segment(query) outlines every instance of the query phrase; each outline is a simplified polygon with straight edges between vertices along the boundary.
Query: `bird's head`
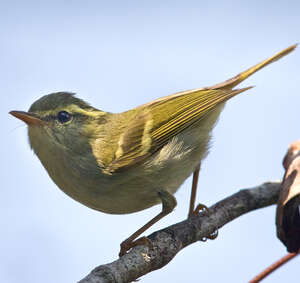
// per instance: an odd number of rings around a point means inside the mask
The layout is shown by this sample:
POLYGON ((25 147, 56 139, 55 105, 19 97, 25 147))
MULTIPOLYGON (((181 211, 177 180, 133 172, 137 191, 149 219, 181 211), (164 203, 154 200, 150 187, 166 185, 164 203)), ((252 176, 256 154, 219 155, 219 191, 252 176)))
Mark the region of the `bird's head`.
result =
POLYGON ((101 124, 105 123, 108 113, 99 110, 91 106, 84 101, 76 97, 73 93, 65 92, 58 92, 43 96, 32 104, 28 112, 18 111, 11 111, 10 114, 23 121, 28 125, 28 131, 30 144, 36 153, 43 147, 51 145, 55 147, 60 147, 61 149, 70 150, 80 153, 85 150, 86 146, 89 142, 89 140, 95 136, 101 127, 101 124))

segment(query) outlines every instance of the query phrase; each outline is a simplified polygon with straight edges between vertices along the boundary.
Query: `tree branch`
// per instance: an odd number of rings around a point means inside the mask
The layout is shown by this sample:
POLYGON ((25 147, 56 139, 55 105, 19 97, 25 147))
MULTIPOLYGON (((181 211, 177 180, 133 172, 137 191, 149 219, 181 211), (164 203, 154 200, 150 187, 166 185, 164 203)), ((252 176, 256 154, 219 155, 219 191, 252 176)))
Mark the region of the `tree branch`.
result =
POLYGON ((161 268, 174 258, 177 253, 185 247, 210 235, 215 231, 236 218, 248 212, 261 208, 275 204, 278 198, 281 182, 268 182, 253 188, 244 189, 221 201, 209 208, 209 214, 205 213, 196 215, 191 218, 153 233, 148 237, 154 245, 150 248, 145 246, 136 246, 127 254, 113 262, 96 267, 92 272, 78 283, 118 283, 131 282, 144 275, 150 272, 161 268))

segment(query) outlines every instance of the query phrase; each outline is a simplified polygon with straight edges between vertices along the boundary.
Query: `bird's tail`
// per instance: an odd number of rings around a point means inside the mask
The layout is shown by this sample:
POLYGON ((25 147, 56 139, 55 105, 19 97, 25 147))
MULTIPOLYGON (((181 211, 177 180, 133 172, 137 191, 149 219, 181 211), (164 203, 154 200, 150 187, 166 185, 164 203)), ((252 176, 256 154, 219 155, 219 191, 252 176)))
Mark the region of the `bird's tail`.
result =
POLYGON ((297 46, 297 44, 294 44, 271 57, 257 64, 243 72, 240 73, 234 77, 221 83, 217 84, 213 86, 209 87, 209 89, 232 89, 250 76, 259 70, 272 63, 280 59, 293 51, 297 46))

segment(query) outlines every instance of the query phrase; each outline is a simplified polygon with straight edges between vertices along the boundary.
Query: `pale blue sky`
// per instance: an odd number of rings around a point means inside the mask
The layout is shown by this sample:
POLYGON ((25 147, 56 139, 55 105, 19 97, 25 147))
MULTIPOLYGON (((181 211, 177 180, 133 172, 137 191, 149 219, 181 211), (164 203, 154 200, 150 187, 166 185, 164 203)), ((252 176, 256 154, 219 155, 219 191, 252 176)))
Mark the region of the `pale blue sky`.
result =
MULTIPOLYGON (((87 208, 69 198, 56 187, 28 146, 26 126, 7 114, 11 110, 27 110, 36 99, 47 93, 63 90, 76 92, 82 98, 101 109, 114 112, 122 111, 165 95, 184 90, 215 84, 228 78, 300 40, 300 1, 148 1, 28 1, 0 1, 0 60, 2 141, 1 146, 2 164, 1 168, 0 213, 0 282, 13 283, 61 283, 78 281, 96 266, 116 259, 120 242, 160 210, 159 206, 131 215, 108 215, 87 208)), ((214 132, 213 146, 200 174, 199 201, 210 205, 242 188, 281 178, 283 173, 281 162, 289 143, 300 137, 298 112, 300 103, 299 82, 300 47, 294 53, 256 74, 242 85, 255 85, 255 88, 233 99, 228 103, 214 132)), ((243 216, 220 230, 217 240, 192 245, 184 250, 166 267, 143 277, 142 282, 246 282, 268 265, 286 253, 284 246, 277 239, 275 229, 275 206, 243 216)), ((157 224, 147 233, 185 219, 187 213, 191 181, 189 178, 176 195, 178 205, 174 213, 157 224)), ((299 257, 271 276, 264 282, 297 282, 300 258, 299 257)))

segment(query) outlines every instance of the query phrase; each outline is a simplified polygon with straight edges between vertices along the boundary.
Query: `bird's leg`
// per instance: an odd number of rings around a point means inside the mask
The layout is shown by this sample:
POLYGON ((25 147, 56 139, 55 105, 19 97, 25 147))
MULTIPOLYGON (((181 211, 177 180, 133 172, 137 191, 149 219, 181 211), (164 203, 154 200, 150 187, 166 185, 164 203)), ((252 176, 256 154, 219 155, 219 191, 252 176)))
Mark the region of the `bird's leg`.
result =
POLYGON ((192 187, 190 201, 189 211, 188 218, 190 218, 194 213, 195 215, 195 208, 194 210, 196 197, 198 181, 200 168, 201 166, 201 162, 196 168, 193 174, 192 187))
MULTIPOLYGON (((191 218, 193 215, 198 214, 203 211, 209 214, 209 209, 203 204, 199 203, 195 209, 195 204, 197 188, 199 176, 200 166, 201 168, 201 162, 196 168, 193 174, 192 187, 190 201, 189 211, 188 218, 191 218)), ((207 239, 211 239, 212 240, 216 238, 218 234, 218 230, 217 230, 205 238, 201 239, 204 241, 207 239)))
POLYGON ((146 237, 142 237, 135 240, 138 237, 145 231, 165 216, 173 211, 173 210, 177 204, 176 198, 171 194, 168 192, 163 190, 158 192, 158 195, 162 202, 162 211, 152 219, 140 228, 128 238, 120 244, 120 251, 119 255, 120 257, 124 255, 130 249, 135 246, 140 245, 147 245, 151 247, 152 244, 150 240, 146 237))

